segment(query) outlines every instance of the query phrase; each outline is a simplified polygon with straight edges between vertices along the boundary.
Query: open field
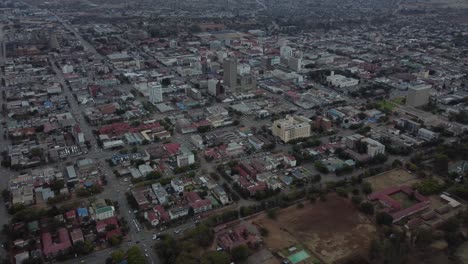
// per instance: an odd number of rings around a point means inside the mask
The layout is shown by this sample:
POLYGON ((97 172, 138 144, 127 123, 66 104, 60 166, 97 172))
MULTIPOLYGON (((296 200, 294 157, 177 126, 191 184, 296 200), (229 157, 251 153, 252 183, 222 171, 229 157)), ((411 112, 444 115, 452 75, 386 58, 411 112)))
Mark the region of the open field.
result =
POLYGON ((398 192, 390 196, 392 198, 400 203, 402 207, 402 209, 405 209, 410 207, 418 203, 416 200, 412 199, 406 194, 402 192, 398 192))
POLYGON ((401 98, 402 97, 398 98, 394 98, 396 99, 389 101, 391 100, 383 100, 379 102, 378 103, 381 109, 386 110, 392 111, 397 106, 402 104, 402 100, 405 98, 401 98))
POLYGON ((313 204, 306 202, 303 208, 298 208, 294 206, 278 211, 278 215, 276 220, 268 218, 266 214, 262 214, 252 219, 252 223, 265 228, 269 231, 269 234, 264 240, 266 247, 274 253, 293 246, 300 245, 327 263, 331 263, 349 257, 361 254, 367 256, 369 245, 376 231, 374 225, 365 217, 358 212, 355 207, 349 200, 333 194, 328 196, 328 200, 324 202, 318 201, 313 204))
POLYGON ((410 186, 419 181, 415 175, 409 173, 405 170, 401 169, 396 169, 394 170, 388 171, 366 179, 364 180, 372 184, 373 191, 379 191, 385 189, 389 187, 403 185, 408 185, 410 186))

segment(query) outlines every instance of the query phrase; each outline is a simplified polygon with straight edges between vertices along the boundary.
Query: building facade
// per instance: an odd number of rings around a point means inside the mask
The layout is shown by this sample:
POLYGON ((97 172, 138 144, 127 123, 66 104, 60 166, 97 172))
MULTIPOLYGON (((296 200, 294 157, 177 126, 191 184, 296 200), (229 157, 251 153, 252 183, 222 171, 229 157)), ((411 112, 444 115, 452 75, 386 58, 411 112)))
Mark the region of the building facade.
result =
POLYGON ((417 107, 425 105, 429 103, 429 99, 432 86, 430 85, 420 84, 422 85, 418 85, 414 86, 408 88, 408 93, 406 99, 406 105, 408 106, 417 107))
POLYGON ((273 124, 272 129, 272 133, 286 143, 294 139, 310 137, 311 133, 311 120, 307 118, 300 116, 291 116, 287 115, 286 118, 277 120, 273 124))

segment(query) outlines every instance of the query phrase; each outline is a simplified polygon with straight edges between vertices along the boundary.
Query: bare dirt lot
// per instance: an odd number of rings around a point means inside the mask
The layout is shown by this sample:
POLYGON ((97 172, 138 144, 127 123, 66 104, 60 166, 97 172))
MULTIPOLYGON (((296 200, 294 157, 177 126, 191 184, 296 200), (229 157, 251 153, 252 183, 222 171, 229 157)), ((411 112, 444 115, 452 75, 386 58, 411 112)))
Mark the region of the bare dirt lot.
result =
POLYGON ((416 175, 410 173, 405 170, 401 169, 396 169, 394 170, 388 171, 366 179, 364 180, 372 184, 373 191, 379 191, 393 186, 406 185, 410 186, 419 181, 416 175))
POLYGON ((328 263, 332 263, 341 259, 360 254, 367 256, 369 244, 376 232, 374 225, 365 217, 358 212, 353 204, 347 199, 330 194, 325 202, 319 201, 313 204, 305 201, 304 208, 298 208, 294 206, 278 211, 277 219, 274 220, 269 218, 264 214, 252 219, 252 223, 265 228, 269 231, 269 234, 264 240, 266 247, 274 253, 282 249, 301 244, 319 258, 328 263))

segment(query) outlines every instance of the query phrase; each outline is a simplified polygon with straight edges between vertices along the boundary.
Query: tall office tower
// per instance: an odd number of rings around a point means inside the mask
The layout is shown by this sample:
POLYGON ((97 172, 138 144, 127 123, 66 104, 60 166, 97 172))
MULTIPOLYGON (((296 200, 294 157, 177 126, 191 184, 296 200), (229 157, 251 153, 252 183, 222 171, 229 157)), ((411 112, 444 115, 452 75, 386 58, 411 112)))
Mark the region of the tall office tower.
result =
POLYGON ((4 66, 5 65, 6 55, 6 46, 5 35, 3 29, 3 25, 0 25, 0 66, 4 66))
POLYGON ((163 102, 163 97, 162 88, 161 84, 160 84, 156 82, 150 82, 152 83, 148 83, 149 97, 149 101, 153 104, 155 104, 163 102))
POLYGON ((406 99, 406 105, 408 106, 417 107, 425 105, 429 103, 430 91, 431 93, 432 86, 430 85, 424 84, 420 84, 408 88, 408 93, 406 99))
POLYGON ((50 31, 49 34, 49 48, 52 49, 60 49, 60 46, 57 39, 56 33, 54 31, 50 31))
POLYGON ((235 89, 237 80, 237 63, 236 59, 232 58, 228 58, 230 59, 225 59, 223 65, 224 71, 223 76, 224 84, 228 86, 229 88, 234 89, 235 89))
POLYGON ((209 79, 208 82, 208 93, 213 96, 217 96, 217 88, 218 80, 214 79, 209 79))

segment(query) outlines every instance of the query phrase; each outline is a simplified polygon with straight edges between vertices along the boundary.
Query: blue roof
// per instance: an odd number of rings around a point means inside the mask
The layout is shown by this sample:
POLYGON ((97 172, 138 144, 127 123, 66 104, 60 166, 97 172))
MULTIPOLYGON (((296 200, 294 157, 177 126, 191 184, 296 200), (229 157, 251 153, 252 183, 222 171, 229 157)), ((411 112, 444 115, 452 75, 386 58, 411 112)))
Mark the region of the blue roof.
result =
POLYGON ((186 106, 182 103, 179 102, 175 104, 182 110, 186 110, 186 106))
POLYGON ((77 208, 77 213, 79 217, 85 217, 89 215, 88 212, 87 208, 77 208))
POLYGON ((46 101, 43 103, 46 108, 52 107, 53 105, 54 104, 50 101, 46 101))

